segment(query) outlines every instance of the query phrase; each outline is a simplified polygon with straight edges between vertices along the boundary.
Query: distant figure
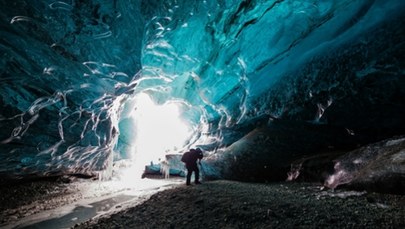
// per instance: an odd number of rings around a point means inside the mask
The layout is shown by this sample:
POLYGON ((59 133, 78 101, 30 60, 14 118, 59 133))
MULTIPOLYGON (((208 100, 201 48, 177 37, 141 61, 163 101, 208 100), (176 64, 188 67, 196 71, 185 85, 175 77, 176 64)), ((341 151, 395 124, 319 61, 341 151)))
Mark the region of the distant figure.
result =
POLYGON ((170 175, 170 165, 168 161, 166 160, 165 160, 161 162, 161 168, 160 170, 162 174, 163 174, 165 179, 169 179, 170 175))
POLYGON ((181 159, 182 162, 184 162, 187 169, 187 176, 186 185, 190 185, 191 176, 193 171, 194 171, 195 179, 195 184, 201 184, 199 181, 199 169, 197 165, 197 160, 199 160, 199 164, 201 165, 201 159, 203 158, 203 154, 201 150, 202 149, 196 148, 198 149, 191 149, 188 152, 184 153, 181 159))

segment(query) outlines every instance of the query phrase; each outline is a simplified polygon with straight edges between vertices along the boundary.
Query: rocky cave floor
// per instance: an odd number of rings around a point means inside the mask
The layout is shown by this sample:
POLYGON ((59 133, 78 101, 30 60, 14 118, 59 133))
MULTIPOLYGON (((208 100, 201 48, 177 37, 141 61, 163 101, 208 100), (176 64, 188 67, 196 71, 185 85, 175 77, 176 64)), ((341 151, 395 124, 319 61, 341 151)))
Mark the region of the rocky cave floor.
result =
POLYGON ((5 225, 11 225, 17 222, 24 217, 36 214, 44 211, 49 210, 72 203, 84 197, 77 187, 61 179, 50 178, 46 180, 39 180, 27 181, 19 183, 13 183, 3 182, 0 186, 0 228, 5 225))
POLYGON ((249 183, 220 180, 218 181, 206 182, 202 185, 182 186, 155 194, 149 200, 138 206, 98 220, 89 221, 74 228, 405 228, 405 196, 397 195, 371 193, 342 190, 322 190, 321 186, 308 183, 271 183, 267 184, 249 183))
MULTIPOLYGON (((289 182, 261 184, 219 180, 206 182, 201 185, 195 185, 187 186, 182 184, 174 188, 159 192, 143 203, 114 214, 91 220, 81 224, 77 224, 74 228, 405 228, 405 196, 398 195, 353 191, 341 189, 334 190, 323 190, 319 184, 289 182)), ((67 187, 72 185, 57 181, 40 181, 1 187, 0 206, 1 225, 10 224, 22 217, 69 203, 81 198, 80 193, 75 193, 75 189, 67 187)))

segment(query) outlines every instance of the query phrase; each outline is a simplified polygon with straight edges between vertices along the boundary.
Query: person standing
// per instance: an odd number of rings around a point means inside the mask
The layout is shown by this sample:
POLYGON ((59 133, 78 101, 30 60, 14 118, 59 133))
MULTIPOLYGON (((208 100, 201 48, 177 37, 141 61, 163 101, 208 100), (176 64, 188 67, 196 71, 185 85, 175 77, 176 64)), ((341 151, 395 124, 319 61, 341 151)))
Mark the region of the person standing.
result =
POLYGON ((199 169, 197 163, 198 160, 200 165, 201 165, 201 159, 203 158, 203 154, 201 149, 199 148, 195 148, 197 149, 191 149, 188 152, 184 153, 181 159, 182 162, 184 162, 187 169, 187 172, 186 185, 190 185, 191 180, 191 176, 194 171, 195 179, 195 184, 201 184, 199 181, 199 169))

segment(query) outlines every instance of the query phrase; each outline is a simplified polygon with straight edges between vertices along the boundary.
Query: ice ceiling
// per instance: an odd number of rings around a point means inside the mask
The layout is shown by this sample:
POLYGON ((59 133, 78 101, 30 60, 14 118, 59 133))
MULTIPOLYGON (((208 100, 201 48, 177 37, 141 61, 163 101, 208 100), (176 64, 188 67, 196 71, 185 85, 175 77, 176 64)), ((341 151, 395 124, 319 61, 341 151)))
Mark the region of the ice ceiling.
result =
MULTIPOLYGON (((167 147, 170 152, 188 145, 198 144, 208 151, 230 144, 251 130, 258 119, 295 121, 344 129, 360 142, 369 142, 404 132, 405 64, 404 21, 405 1, 399 0, 226 0, 215 1, 205 0, 98 0, 32 1, 0 1, 0 55, 0 173, 17 175, 75 173, 88 173, 92 171, 109 171, 114 160, 130 157, 141 143, 139 132, 153 126, 138 121, 145 110, 137 95, 159 106, 171 106, 180 116, 186 127, 165 126, 161 116, 150 123, 159 123, 168 135, 178 135, 182 131, 186 137, 175 146, 167 147)), ((154 142, 162 142, 164 138, 157 129, 154 142)), ((157 107, 151 113, 166 113, 157 107)), ((154 152, 161 149, 147 149, 154 152)))

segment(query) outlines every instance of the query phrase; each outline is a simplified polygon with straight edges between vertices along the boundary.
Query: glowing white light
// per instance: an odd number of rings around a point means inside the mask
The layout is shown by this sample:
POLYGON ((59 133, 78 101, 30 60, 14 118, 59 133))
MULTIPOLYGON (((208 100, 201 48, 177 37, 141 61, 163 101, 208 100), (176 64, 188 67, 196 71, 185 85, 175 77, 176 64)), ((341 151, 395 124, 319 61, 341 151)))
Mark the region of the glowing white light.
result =
POLYGON ((134 130, 136 134, 134 154, 133 156, 134 166, 133 176, 140 177, 141 173, 146 165, 150 164, 152 161, 156 163, 160 157, 164 161, 166 153, 175 152, 179 149, 183 148, 187 140, 191 137, 192 131, 191 126, 181 119, 181 104, 173 102, 160 105, 155 104, 148 95, 141 93, 135 99, 135 108, 132 115, 136 121, 136 127, 134 130))

